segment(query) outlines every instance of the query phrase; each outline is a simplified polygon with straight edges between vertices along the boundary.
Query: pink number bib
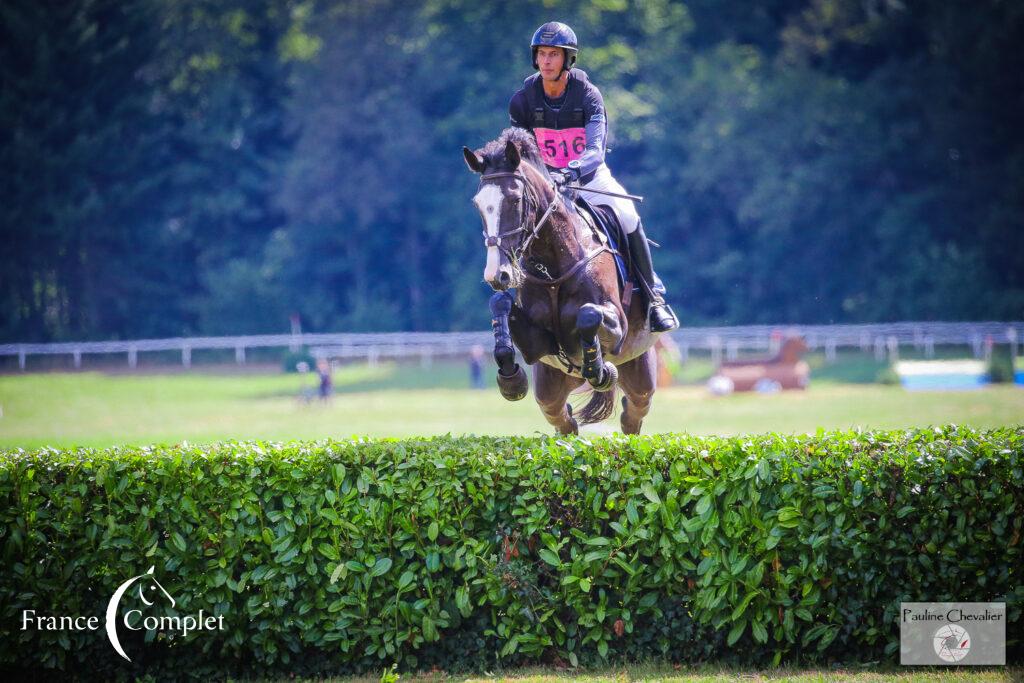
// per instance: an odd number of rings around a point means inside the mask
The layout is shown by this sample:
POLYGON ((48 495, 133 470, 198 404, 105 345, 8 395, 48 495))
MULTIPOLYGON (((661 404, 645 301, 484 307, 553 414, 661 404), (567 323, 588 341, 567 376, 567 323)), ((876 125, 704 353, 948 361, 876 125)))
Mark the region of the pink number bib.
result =
POLYGON ((585 150, 586 144, 585 128, 552 129, 542 128, 533 128, 536 140, 545 163, 549 166, 557 168, 565 168, 569 162, 579 158, 585 150))

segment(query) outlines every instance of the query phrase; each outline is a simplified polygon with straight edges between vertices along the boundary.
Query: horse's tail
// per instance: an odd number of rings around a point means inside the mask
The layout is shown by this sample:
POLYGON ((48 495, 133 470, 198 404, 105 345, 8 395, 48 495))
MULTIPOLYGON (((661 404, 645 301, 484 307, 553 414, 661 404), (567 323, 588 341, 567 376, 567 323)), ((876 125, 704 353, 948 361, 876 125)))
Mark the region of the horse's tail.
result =
POLYGON ((590 390, 591 398, 575 416, 579 425, 598 423, 606 419, 613 414, 615 407, 615 403, 617 384, 613 384, 611 388, 606 391, 600 391, 590 390))

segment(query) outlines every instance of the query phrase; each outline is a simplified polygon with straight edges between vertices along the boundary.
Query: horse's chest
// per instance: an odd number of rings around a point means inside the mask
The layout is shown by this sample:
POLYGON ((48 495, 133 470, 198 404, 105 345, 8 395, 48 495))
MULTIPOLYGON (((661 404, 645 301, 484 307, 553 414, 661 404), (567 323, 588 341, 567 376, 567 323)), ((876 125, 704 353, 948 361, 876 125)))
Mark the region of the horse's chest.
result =
POLYGON ((550 301, 538 298, 524 303, 522 307, 530 321, 534 324, 541 327, 549 328, 552 321, 552 306, 550 301))

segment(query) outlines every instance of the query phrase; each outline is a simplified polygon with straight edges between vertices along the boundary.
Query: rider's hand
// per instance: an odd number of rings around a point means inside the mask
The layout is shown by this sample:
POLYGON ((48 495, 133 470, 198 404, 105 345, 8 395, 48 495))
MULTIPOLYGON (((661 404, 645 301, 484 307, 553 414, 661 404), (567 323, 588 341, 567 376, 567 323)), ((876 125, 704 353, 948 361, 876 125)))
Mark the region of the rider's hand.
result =
POLYGON ((553 180, 556 186, 563 187, 577 179, 575 173, 573 173, 571 169, 560 169, 552 173, 553 180))

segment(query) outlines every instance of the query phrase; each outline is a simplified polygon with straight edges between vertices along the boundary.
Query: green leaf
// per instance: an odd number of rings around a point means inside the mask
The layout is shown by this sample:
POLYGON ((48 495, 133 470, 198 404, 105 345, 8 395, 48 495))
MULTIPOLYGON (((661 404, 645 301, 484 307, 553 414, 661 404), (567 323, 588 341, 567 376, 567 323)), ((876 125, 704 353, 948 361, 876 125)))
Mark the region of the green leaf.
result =
POLYGON ((731 617, 731 621, 736 621, 745 611, 752 599, 758 595, 758 591, 752 591, 747 593, 743 600, 736 607, 733 611, 731 617))
POLYGON ((658 599, 659 595, 653 592, 652 593, 648 593, 639 601, 639 605, 642 610, 649 609, 655 605, 658 599))
POLYGON ((371 575, 374 577, 380 576, 386 573, 391 567, 393 563, 390 558, 381 558, 376 561, 371 571, 371 575))
POLYGON ((505 645, 502 649, 500 653, 502 657, 510 655, 514 653, 518 647, 519 641, 519 635, 514 635, 505 645))
POLYGON ((171 536, 171 540, 173 544, 179 551, 184 553, 187 549, 187 545, 185 540, 181 534, 177 532, 173 532, 171 536))
POLYGON ((439 531, 439 527, 437 521, 432 521, 428 528, 427 534, 430 541, 436 541, 439 531))
POLYGON ((329 559, 338 561, 340 558, 338 550, 332 545, 325 542, 318 545, 318 549, 320 553, 329 559))
POLYGON ((589 592, 591 587, 591 580, 588 576, 583 578, 579 579, 579 583, 581 590, 585 592, 589 592))
POLYGON ((766 628, 759 621, 753 621, 751 624, 752 633, 755 640, 759 643, 766 643, 768 639, 768 634, 766 628))
POLYGON ((697 571, 698 576, 702 576, 714 566, 717 565, 717 559, 713 556, 706 556, 701 562, 698 566, 697 571))
POLYGON ((712 501, 710 495, 704 495, 698 502, 695 508, 695 514, 699 516, 704 514, 711 506, 712 501))
POLYGON ((756 468, 758 481, 770 483, 770 469, 767 460, 762 459, 757 462, 756 468))
POLYGON ((742 635, 745 629, 747 623, 746 619, 744 619, 734 625, 730 631, 727 638, 727 645, 732 646, 742 635))
POLYGON ((645 482, 641 488, 643 494, 653 503, 660 504, 661 502, 659 495, 651 483, 645 482))
POLYGON ((330 583, 333 584, 339 579, 343 572, 346 572, 346 567, 344 563, 339 563, 335 568, 332 573, 330 577, 330 583))
POLYGON ((639 522, 639 514, 635 503, 631 498, 626 505, 626 512, 627 518, 630 524, 636 526, 639 522))
POLYGON ((794 519, 801 516, 801 512, 798 508, 792 507, 785 507, 779 510, 778 517, 779 521, 783 522, 794 519))
POLYGON ((635 575, 636 571, 630 564, 625 561, 620 557, 616 555, 616 556, 612 558, 612 561, 620 567, 631 576, 635 575))
POLYGON ((595 537, 584 540, 585 545, 600 546, 607 546, 611 544, 611 542, 608 538, 602 537, 595 537))
POLYGON ((831 626, 825 633, 819 642, 817 648, 818 652, 823 650, 835 639, 839 632, 839 627, 831 626))
POLYGON ((460 586, 456 591, 456 605, 464 619, 467 618, 472 614, 472 607, 470 602, 468 590, 466 586, 460 586))
POLYGON ((422 630, 424 638, 428 643, 439 639, 439 635, 436 629, 435 623, 431 617, 425 614, 422 620, 422 630))
POLYGON ((406 570, 401 576, 398 583, 398 589, 400 592, 404 590, 415 581, 416 576, 414 572, 406 570))
POLYGON ((853 498, 854 496, 853 504, 855 507, 860 505, 862 501, 863 487, 863 482, 859 479, 854 483, 853 490, 853 498))
POLYGON ((539 556, 550 565, 556 567, 562 566, 558 555, 546 548, 539 551, 539 556))
POLYGON ((439 570, 441 565, 440 554, 436 552, 429 552, 426 559, 426 565, 429 572, 435 572, 439 570))

